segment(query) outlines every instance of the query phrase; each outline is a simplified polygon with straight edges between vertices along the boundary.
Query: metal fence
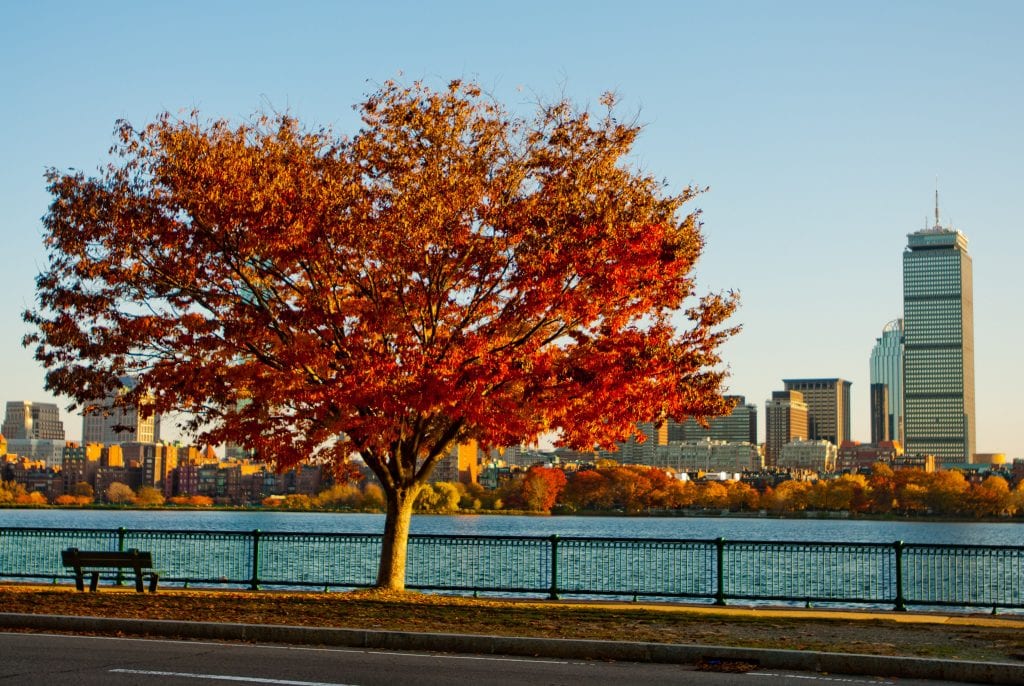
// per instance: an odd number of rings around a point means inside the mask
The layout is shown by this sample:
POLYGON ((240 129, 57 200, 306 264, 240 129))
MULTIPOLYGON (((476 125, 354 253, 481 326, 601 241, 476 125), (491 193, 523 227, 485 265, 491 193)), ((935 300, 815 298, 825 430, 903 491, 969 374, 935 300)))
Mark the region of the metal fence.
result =
MULTIPOLYGON (((914 606, 1024 608, 1024 547, 881 543, 795 542, 619 538, 410 535, 406 586, 411 589, 465 593, 521 593, 559 596, 688 599, 726 604, 729 600, 813 603, 890 605, 899 611, 914 606)), ((162 583, 234 587, 353 588, 373 585, 382 544, 380 535, 241 531, 225 532, 0 528, 0 578, 70 581, 73 575, 60 564, 60 551, 72 546, 84 550, 125 550, 133 548, 151 551, 162 583)))

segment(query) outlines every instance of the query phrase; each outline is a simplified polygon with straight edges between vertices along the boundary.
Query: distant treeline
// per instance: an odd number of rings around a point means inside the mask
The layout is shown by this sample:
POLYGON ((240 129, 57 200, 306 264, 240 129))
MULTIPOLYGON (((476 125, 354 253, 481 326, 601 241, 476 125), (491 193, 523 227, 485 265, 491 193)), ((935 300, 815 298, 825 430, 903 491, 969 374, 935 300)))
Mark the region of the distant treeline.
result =
MULTIPOLYGON (((611 513, 639 514, 655 511, 701 511, 766 512, 783 515, 809 511, 877 515, 930 515, 963 518, 1024 516, 1024 480, 1012 489, 1005 479, 994 474, 974 483, 960 471, 927 472, 917 469, 893 470, 880 462, 867 474, 851 474, 808 481, 788 480, 759 488, 744 481, 681 481, 656 468, 633 465, 612 465, 574 472, 537 465, 508 479, 497 488, 489 490, 477 484, 439 483, 425 485, 416 502, 416 510, 427 513, 488 512, 508 511, 570 514, 579 513, 611 513)), ((293 510, 383 511, 385 501, 381 488, 373 482, 335 484, 315 495, 294 495, 266 498, 262 506, 293 510)), ((215 503, 206 496, 186 496, 167 499, 157 490, 146 486, 134 491, 124 484, 114 483, 104 495, 110 503, 139 507, 181 506, 208 507, 215 503)), ((46 506, 46 498, 37 492, 27 493, 23 485, 0 481, 0 505, 46 506)), ((94 494, 84 492, 58 496, 53 506, 82 506, 92 503, 94 494)))

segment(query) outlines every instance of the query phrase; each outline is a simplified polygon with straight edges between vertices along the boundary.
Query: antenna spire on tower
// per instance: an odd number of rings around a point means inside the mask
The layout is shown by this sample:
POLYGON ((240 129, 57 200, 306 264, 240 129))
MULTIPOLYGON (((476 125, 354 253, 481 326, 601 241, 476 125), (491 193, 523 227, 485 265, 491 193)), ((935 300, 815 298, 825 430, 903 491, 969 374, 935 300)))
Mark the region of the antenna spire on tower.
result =
POLYGON ((938 179, 936 176, 935 202, 935 226, 940 227, 939 198, 938 183, 938 179))

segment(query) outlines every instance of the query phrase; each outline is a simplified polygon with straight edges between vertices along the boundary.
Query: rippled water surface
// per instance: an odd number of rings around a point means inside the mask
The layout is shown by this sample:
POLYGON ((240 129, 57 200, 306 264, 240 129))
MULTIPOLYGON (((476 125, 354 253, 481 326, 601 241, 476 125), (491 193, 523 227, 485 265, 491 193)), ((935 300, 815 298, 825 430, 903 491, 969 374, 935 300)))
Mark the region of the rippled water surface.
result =
MULTIPOLYGON (((485 536, 569 536, 639 538, 708 539, 720 537, 732 540, 785 541, 891 542, 987 545, 1024 545, 1024 522, 998 523, 828 519, 784 519, 747 517, 609 517, 470 515, 435 516, 420 515, 413 518, 412 529, 413 534, 443 534, 485 536)), ((198 531, 332 532, 337 533, 381 533, 385 517, 378 514, 314 513, 260 511, 86 510, 33 510, 9 509, 0 511, 0 527, 29 527, 95 529, 148 529, 198 531)))

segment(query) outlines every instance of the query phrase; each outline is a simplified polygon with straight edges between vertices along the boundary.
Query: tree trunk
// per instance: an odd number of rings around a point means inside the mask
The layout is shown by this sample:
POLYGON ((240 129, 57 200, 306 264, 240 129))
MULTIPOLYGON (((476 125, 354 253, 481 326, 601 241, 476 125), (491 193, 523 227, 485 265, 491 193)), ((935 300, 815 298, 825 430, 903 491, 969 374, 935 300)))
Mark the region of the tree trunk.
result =
POLYGON ((387 506, 380 561, 376 587, 389 590, 401 591, 405 590, 405 582, 408 538, 413 505, 420 490, 418 486, 386 491, 387 506))

